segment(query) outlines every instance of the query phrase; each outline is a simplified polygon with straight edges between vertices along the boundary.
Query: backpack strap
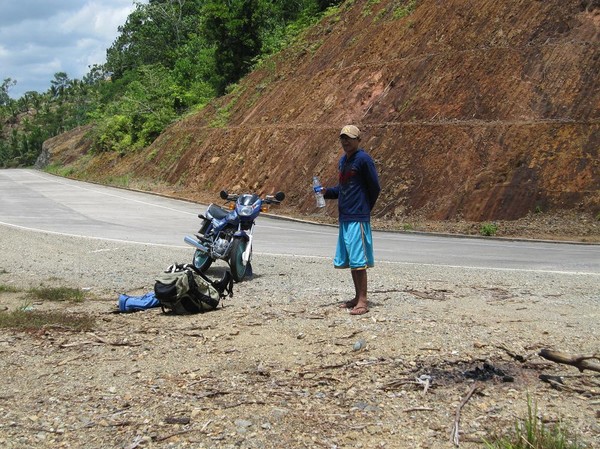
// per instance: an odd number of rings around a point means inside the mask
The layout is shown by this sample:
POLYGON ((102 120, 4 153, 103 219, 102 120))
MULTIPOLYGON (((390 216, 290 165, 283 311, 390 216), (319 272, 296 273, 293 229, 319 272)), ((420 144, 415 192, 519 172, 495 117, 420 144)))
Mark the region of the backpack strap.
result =
POLYGON ((233 297, 233 277, 229 271, 226 272, 223 278, 219 281, 214 281, 208 278, 205 274, 192 264, 188 264, 184 265, 181 265, 182 269, 188 269, 192 271, 201 277, 218 291, 220 297, 223 298, 227 296, 233 297), (227 291, 227 294, 223 293, 227 291))
MULTIPOLYGON (((232 272, 227 271, 222 279, 216 283, 220 286, 216 289, 219 290, 222 288, 222 292, 227 292, 227 296, 233 297, 233 277, 231 273, 232 272)), ((220 296, 225 297, 226 295, 220 291, 220 296)))
MULTIPOLYGON (((219 304, 219 300, 213 298, 209 295, 202 294, 202 301, 210 305, 213 309, 217 308, 219 304)), ((190 286, 190 290, 199 291, 198 286, 193 276, 192 270, 186 270, 186 274, 188 278, 188 282, 190 286)))

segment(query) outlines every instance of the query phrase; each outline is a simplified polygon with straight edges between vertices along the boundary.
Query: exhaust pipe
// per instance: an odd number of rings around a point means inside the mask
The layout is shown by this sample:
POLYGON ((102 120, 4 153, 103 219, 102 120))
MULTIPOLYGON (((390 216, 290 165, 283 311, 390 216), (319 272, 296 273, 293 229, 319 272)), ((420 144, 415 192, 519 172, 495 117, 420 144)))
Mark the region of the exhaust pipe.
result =
POLYGON ((193 237, 189 236, 185 236, 184 238, 184 242, 196 248, 202 252, 207 253, 208 253, 208 249, 195 239, 193 237))

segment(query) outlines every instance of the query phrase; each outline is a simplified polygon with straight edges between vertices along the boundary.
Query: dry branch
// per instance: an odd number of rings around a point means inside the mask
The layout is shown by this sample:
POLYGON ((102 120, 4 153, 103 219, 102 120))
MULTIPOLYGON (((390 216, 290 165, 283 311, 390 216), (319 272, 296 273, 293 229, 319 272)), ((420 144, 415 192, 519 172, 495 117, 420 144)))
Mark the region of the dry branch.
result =
POLYGON ((473 394, 481 388, 477 383, 474 383, 463 400, 461 402, 457 408, 455 415, 455 419, 451 433, 451 441, 455 446, 459 447, 459 427, 461 410, 466 404, 473 394))
POLYGON ((574 356, 563 352, 546 349, 542 349, 539 353, 540 356, 548 360, 555 361, 553 362, 575 366, 581 373, 586 369, 597 372, 600 372, 600 363, 590 361, 590 359, 600 359, 598 354, 587 356, 578 355, 574 356))
POLYGON ((588 397, 600 396, 600 392, 596 392, 595 390, 591 389, 580 388, 567 385, 562 382, 560 378, 554 378, 551 376, 545 376, 543 375, 539 377, 541 380, 550 384, 554 388, 558 390, 571 392, 579 394, 583 396, 588 397))

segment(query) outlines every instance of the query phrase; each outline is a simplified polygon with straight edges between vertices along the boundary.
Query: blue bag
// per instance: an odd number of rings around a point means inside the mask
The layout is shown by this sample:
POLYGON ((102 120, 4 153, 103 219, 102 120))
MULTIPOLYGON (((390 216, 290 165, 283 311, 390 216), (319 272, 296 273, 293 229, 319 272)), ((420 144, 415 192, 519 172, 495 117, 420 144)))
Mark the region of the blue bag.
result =
POLYGON ((154 292, 150 292, 142 296, 131 296, 123 294, 119 296, 118 306, 120 312, 133 312, 143 310, 160 306, 160 303, 156 297, 154 292))

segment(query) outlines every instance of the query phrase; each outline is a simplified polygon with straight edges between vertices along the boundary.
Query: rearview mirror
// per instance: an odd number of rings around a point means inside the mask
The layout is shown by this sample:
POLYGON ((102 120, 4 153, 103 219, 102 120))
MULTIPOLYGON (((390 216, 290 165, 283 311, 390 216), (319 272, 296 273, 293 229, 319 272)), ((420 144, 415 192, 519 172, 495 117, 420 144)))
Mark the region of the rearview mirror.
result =
POLYGON ((278 201, 282 201, 285 197, 285 196, 284 192, 280 191, 275 194, 275 199, 278 201))
POLYGON ((220 197, 224 200, 226 200, 228 197, 228 192, 224 190, 223 189, 220 193, 220 197))

